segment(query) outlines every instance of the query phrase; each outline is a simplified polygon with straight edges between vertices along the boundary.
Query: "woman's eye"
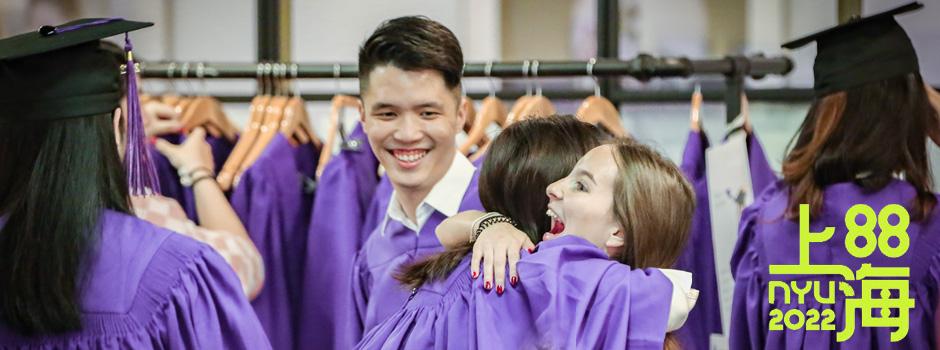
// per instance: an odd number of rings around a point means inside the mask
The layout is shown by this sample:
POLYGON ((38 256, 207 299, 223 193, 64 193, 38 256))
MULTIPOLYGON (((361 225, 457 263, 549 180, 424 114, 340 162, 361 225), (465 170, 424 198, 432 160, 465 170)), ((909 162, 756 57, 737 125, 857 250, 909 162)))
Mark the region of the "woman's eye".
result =
POLYGON ((421 115, 423 117, 434 117, 438 115, 439 115, 439 113, 431 111, 424 111, 426 112, 422 112, 421 115))
POLYGON ((578 181, 575 184, 575 186, 576 190, 582 192, 586 192, 586 188, 582 182, 578 181))

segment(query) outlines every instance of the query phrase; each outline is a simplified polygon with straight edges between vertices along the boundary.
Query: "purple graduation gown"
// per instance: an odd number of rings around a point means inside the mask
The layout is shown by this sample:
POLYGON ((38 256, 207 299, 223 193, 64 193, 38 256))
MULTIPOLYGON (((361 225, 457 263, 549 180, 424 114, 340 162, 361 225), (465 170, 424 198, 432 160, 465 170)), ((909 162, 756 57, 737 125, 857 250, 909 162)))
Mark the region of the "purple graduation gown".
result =
MULTIPOLYGON (((785 311, 795 307, 796 299, 787 305, 779 291, 774 306, 768 303, 769 264, 799 264, 799 222, 783 218, 788 200, 789 187, 781 180, 768 188, 758 200, 743 212, 738 238, 731 264, 736 280, 731 320, 730 345, 732 349, 828 349, 833 348, 856 349, 930 349, 936 342, 934 307, 940 295, 940 206, 935 207, 927 221, 911 221, 907 231, 910 238, 909 250, 897 259, 886 258, 877 248, 869 258, 861 259, 849 255, 844 245, 847 230, 844 223, 845 214, 851 206, 861 203, 871 206, 877 214, 886 204, 900 204, 911 210, 916 193, 912 185, 902 180, 893 180, 886 187, 876 192, 867 192, 853 183, 839 183, 828 186, 824 191, 824 206, 821 215, 810 223, 810 232, 822 232, 824 227, 835 227, 835 234, 826 243, 810 243, 810 264, 826 264, 845 265, 855 273, 863 263, 870 263, 874 267, 890 267, 901 266, 910 268, 910 297, 916 303, 909 315, 909 331, 906 338, 896 343, 890 343, 890 334, 895 328, 861 328, 861 310, 856 315, 854 336, 842 343, 836 343, 836 333, 844 328, 845 308, 843 294, 838 292, 835 305, 823 305, 810 295, 800 309, 834 309, 836 331, 812 331, 798 330, 768 331, 770 309, 777 308, 785 311)), ((842 276, 805 276, 802 280, 818 280, 824 286, 830 281, 843 281, 842 276)), ((796 277, 776 275, 773 279, 788 283, 796 277)), ((850 281, 857 296, 861 293, 859 281, 850 281)), ((828 296, 828 287, 822 287, 820 295, 828 296)))
MULTIPOLYGON (((716 277, 706 174, 705 151, 710 145, 705 133, 690 131, 680 168, 694 188, 696 195, 696 207, 690 232, 690 237, 686 247, 676 264, 677 269, 689 271, 693 274, 693 287, 701 292, 696 306, 692 309, 684 326, 675 332, 684 349, 699 349, 706 350, 710 348, 710 333, 722 334, 722 330, 717 282, 716 277)), ((754 133, 747 135, 748 156, 753 190, 756 198, 763 189, 777 179, 765 156, 762 146, 754 133)))
MULTIPOLYGON (((444 251, 435 234, 435 229, 446 217, 436 210, 423 226, 419 235, 407 228, 401 222, 389 219, 386 226, 384 237, 381 233, 382 216, 386 215, 387 207, 391 197, 377 191, 377 195, 382 195, 375 213, 381 215, 376 226, 357 255, 353 268, 352 285, 353 304, 348 306, 355 312, 351 317, 348 338, 358 342, 363 334, 400 309, 411 294, 393 278, 393 274, 401 267, 414 261, 419 258, 444 251)), ((479 170, 476 170, 463 198, 458 211, 475 210, 482 210, 477 189, 479 170)))
POLYGON ((469 254, 446 280, 429 283, 421 287, 404 307, 367 333, 357 348, 364 349, 532 349, 540 348, 565 349, 662 349, 666 331, 672 286, 668 279, 658 269, 636 270, 608 259, 607 254, 580 237, 568 235, 540 243, 535 254, 522 251, 518 269, 520 283, 515 287, 509 287, 502 296, 482 288, 482 279, 471 279, 469 254))
MULTIPOLYGON (((150 147, 151 154, 157 173, 162 195, 176 200, 190 219, 198 223, 198 219, 194 195, 191 188, 182 186, 177 171, 170 162, 169 160, 153 147, 150 147)), ((214 137, 207 134, 206 141, 210 146, 212 150, 215 171, 221 169, 224 163, 230 154, 234 146, 234 143, 224 138, 214 137)), ((181 134, 172 134, 161 137, 173 144, 180 144, 185 140, 185 136, 181 134)))
POLYGON ((315 346, 324 349, 347 349, 355 344, 355 339, 336 339, 350 333, 344 331, 353 301, 351 293, 341 293, 337 291, 347 290, 351 284, 351 273, 355 256, 365 240, 362 233, 368 209, 378 182, 377 172, 378 162, 373 153, 361 126, 357 126, 348 139, 359 141, 359 150, 344 150, 332 158, 326 166, 317 184, 320 189, 315 196, 314 209, 310 217, 306 260, 304 264, 300 319, 298 324, 296 348, 315 346))
POLYGON ((313 199, 310 183, 315 176, 318 152, 311 143, 293 148, 282 135, 278 134, 252 166, 243 173, 238 184, 231 194, 231 203, 264 260, 265 266, 265 279, 262 292, 251 302, 275 349, 292 349, 299 314, 303 264, 306 260, 307 232, 313 199))
POLYGON ((231 267, 209 246, 182 235, 158 227, 130 215, 105 210, 101 222, 102 232, 96 241, 97 247, 87 255, 80 304, 83 330, 63 334, 28 337, 20 336, 0 323, 0 348, 7 349, 267 349, 271 346, 231 267))

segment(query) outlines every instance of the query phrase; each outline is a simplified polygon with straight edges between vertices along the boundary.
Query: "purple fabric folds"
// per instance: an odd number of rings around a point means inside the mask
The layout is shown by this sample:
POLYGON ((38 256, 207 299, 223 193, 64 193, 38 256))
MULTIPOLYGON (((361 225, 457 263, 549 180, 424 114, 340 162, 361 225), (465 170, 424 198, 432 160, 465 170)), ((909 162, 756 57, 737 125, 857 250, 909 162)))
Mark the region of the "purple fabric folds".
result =
MULTIPOLYGON (((701 132, 690 131, 680 167, 684 174, 692 185, 696 194, 696 207, 690 232, 690 237, 685 250, 676 263, 675 268, 693 273, 693 287, 701 292, 696 304, 683 327, 676 331, 679 340, 684 349, 710 349, 710 333, 722 334, 721 318, 715 267, 708 193, 707 186, 705 152, 709 145, 709 139, 701 132)), ((749 165, 753 190, 756 198, 766 187, 775 181, 776 177, 766 158, 762 147, 756 135, 752 133, 747 136, 747 144, 749 165)))
POLYGON ((310 144, 292 147, 283 135, 278 134, 252 166, 241 175, 240 181, 231 194, 231 204, 242 221, 265 263, 265 280, 262 292, 251 302, 275 349, 292 349, 299 320, 303 316, 297 311, 301 308, 303 263, 307 260, 307 235, 313 197, 311 182, 314 177, 319 152, 310 144))
POLYGON ((351 314, 352 294, 347 292, 352 282, 351 275, 355 256, 365 240, 364 231, 369 207, 378 182, 377 171, 378 163, 360 126, 358 126, 348 138, 357 141, 360 146, 357 150, 344 150, 334 156, 326 166, 320 178, 313 211, 310 217, 306 260, 304 264, 300 318, 298 324, 296 348, 349 349, 356 341, 343 336, 350 334, 344 330, 351 314))
POLYGON ((211 247, 128 215, 107 211, 103 215, 97 249, 89 254, 81 298, 83 330, 57 335, 23 337, 0 325, 0 348, 11 349, 267 349, 271 346, 232 269, 211 247))
MULTIPOLYGON (((825 227, 834 227, 834 234, 827 242, 810 244, 810 264, 824 264, 843 265, 855 272, 866 262, 875 267, 910 267, 909 296, 915 303, 908 316, 909 331, 904 339, 895 343, 890 343, 890 334, 896 327, 867 328, 861 325, 862 313, 871 311, 856 311, 854 336, 841 343, 836 342, 837 331, 843 330, 847 312, 844 295, 836 291, 836 304, 822 304, 810 295, 801 306, 794 300, 789 305, 785 302, 782 292, 777 292, 775 303, 770 305, 768 298, 768 285, 771 280, 783 281, 788 284, 792 281, 821 281, 820 295, 827 296, 829 280, 835 283, 844 281, 842 277, 833 275, 803 276, 769 274, 769 264, 799 264, 799 222, 784 218, 790 189, 782 180, 772 185, 743 213, 737 242, 731 264, 735 277, 735 287, 731 318, 730 345, 732 349, 895 349, 928 349, 936 344, 935 323, 935 306, 940 297, 940 206, 936 207, 926 221, 911 221, 907 229, 910 240, 909 250, 899 258, 888 258, 876 249, 872 255, 864 259, 851 256, 845 248, 846 229, 844 217, 849 208, 860 203, 869 205, 876 213, 889 204, 899 204, 911 211, 915 192, 913 186, 903 180, 894 180, 878 192, 866 191, 853 183, 839 183, 825 187, 822 213, 810 223, 810 232, 822 232, 825 227), (799 309, 833 310, 835 331, 815 331, 797 330, 769 331, 769 311, 775 308, 782 310, 799 309)), ((856 294, 861 293, 860 281, 848 281, 856 294)), ((881 312, 875 311, 873 316, 879 316, 881 312)), ((882 232, 876 227, 875 233, 882 232)))
POLYGON ((656 269, 640 270, 609 260, 606 253, 581 238, 571 235, 540 243, 534 255, 523 251, 518 267, 521 282, 515 287, 509 287, 502 296, 482 288, 482 279, 471 279, 469 256, 444 280, 423 285, 406 305, 370 331, 358 345, 358 349, 542 349, 662 349, 666 331, 672 286, 668 279, 656 269))

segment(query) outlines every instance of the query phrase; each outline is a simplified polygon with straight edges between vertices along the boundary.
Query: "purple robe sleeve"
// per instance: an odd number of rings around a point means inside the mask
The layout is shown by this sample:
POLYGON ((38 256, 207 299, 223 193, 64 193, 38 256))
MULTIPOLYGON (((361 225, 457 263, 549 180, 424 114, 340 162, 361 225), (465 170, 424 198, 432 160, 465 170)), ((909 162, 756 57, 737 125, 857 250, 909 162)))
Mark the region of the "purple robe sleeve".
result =
POLYGON ((675 264, 675 268, 693 273, 693 287, 701 292, 697 304, 690 313, 686 322, 676 333, 683 348, 688 350, 709 349, 711 333, 721 333, 721 322, 712 237, 706 174, 705 152, 709 144, 707 136, 700 132, 690 131, 680 167, 682 171, 694 188, 696 196, 696 209, 693 215, 688 242, 682 254, 675 264))
POLYGON ((353 345, 361 340, 364 331, 368 308, 369 296, 371 292, 370 287, 372 284, 372 277, 365 258, 360 252, 356 254, 353 266, 351 285, 351 294, 353 302, 349 310, 349 316, 344 327, 344 340, 353 345))
POLYGON ((243 173, 238 184, 232 193, 231 200, 233 208, 246 227, 250 237, 264 260, 265 268, 265 279, 263 289, 251 303, 276 349, 293 349, 298 321, 301 317, 299 310, 300 306, 303 262, 306 252, 308 227, 312 201, 312 196, 306 192, 305 179, 313 175, 310 165, 315 164, 316 153, 311 145, 303 145, 297 148, 292 147, 282 135, 278 134, 271 142, 256 163, 243 173))
MULTIPOLYGON (((668 278, 656 269, 640 270, 609 260, 604 252, 579 237, 564 236, 540 244, 536 253, 525 256, 518 264, 522 297, 516 299, 506 298, 511 304, 507 304, 494 294, 483 291, 480 279, 476 280, 474 289, 479 293, 475 300, 477 314, 473 322, 479 327, 476 342, 484 347, 493 339, 533 344, 530 335, 537 334, 534 344, 562 348, 580 349, 599 348, 663 349, 673 286, 668 278), (534 333, 516 331, 517 335, 506 330, 516 327, 510 324, 520 317, 528 325, 534 326, 534 333), (520 314, 519 306, 512 306, 520 301, 526 302, 526 313, 520 314), (492 317, 511 317, 512 322, 488 320, 492 317)), ((506 295, 517 292, 511 289, 506 295)))
POLYGON ((747 137, 747 146, 750 172, 751 176, 754 198, 757 198, 764 190, 778 179, 767 159, 763 148, 755 132, 751 132, 747 137))
POLYGON ((165 335, 170 349, 270 349, 271 346, 265 333, 240 287, 237 277, 225 261, 217 254, 207 248, 201 259, 191 262, 189 269, 183 272, 179 284, 173 291, 169 302, 162 316, 166 326, 165 335))
POLYGON ((759 349, 764 348, 764 335, 766 331, 768 310, 765 300, 762 296, 762 282, 758 250, 754 243, 755 235, 754 231, 759 212, 761 207, 758 201, 748 207, 743 211, 739 227, 739 236, 732 254, 731 269, 735 282, 730 319, 730 326, 729 345, 731 349, 759 349))
POLYGON ((307 344, 326 349, 349 349, 359 336, 352 337, 346 328, 353 311, 354 300, 348 292, 352 281, 355 258, 364 240, 360 233, 367 214, 366 210, 372 198, 378 180, 376 174, 377 162, 361 128, 359 125, 349 138, 359 141, 360 148, 356 150, 344 150, 330 160, 320 178, 310 219, 307 246, 307 255, 304 262, 301 307, 296 344, 307 344))

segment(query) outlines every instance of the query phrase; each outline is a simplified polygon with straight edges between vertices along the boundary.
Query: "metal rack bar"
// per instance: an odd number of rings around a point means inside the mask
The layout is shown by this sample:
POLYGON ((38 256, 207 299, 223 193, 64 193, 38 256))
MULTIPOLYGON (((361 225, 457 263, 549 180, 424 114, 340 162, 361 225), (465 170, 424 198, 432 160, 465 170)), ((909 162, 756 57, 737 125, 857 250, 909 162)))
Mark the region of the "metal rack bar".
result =
MULTIPOLYGON (((595 76, 629 76, 641 80, 648 80, 654 78, 689 77, 695 75, 739 75, 759 78, 770 74, 785 75, 792 69, 792 61, 785 56, 769 58, 759 56, 711 59, 690 59, 683 57, 655 57, 647 55, 642 55, 629 60, 598 60, 592 69, 595 76)), ((201 63, 205 65, 203 78, 242 79, 250 79, 259 78, 259 66, 265 63, 201 63)), ((297 78, 358 78, 358 67, 354 64, 339 64, 338 77, 334 71, 336 64, 319 64, 297 63, 297 78)), ((538 77, 556 77, 587 76, 586 68, 589 61, 539 61, 538 77)), ((183 78, 180 74, 181 63, 147 63, 142 65, 141 74, 146 78, 183 78)), ((521 62, 493 62, 491 76, 505 78, 525 76, 525 65, 521 62)), ((464 77, 484 77, 487 63, 468 63, 464 71, 464 77)), ((289 67, 293 63, 284 63, 289 67)), ((532 74, 530 66, 528 76, 532 74)))

